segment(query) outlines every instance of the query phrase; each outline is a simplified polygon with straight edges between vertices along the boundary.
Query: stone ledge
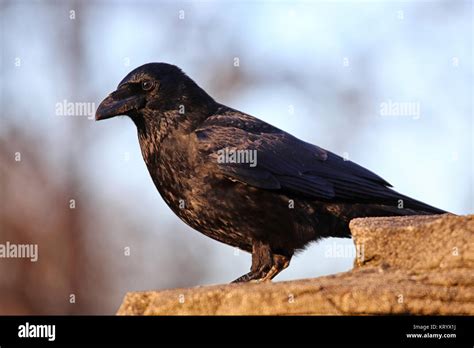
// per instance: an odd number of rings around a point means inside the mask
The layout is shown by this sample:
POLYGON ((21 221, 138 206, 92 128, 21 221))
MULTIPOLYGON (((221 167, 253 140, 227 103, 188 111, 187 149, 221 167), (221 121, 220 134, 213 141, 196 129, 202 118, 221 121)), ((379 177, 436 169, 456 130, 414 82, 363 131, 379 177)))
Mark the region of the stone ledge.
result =
POLYGON ((354 269, 348 272, 317 278, 283 282, 221 285, 159 291, 133 292, 127 294, 117 314, 122 315, 348 315, 393 314, 474 315, 474 215, 456 216, 446 214, 435 216, 424 216, 354 219, 350 225, 355 243, 360 246, 361 255, 355 261, 354 269))

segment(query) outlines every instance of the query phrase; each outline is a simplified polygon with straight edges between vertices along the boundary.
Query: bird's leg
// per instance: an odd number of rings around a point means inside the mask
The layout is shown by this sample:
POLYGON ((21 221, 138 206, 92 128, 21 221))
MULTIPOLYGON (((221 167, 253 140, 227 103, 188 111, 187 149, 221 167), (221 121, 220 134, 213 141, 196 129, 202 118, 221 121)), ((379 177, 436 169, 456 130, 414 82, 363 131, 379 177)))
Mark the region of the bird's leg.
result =
POLYGON ((252 263, 250 272, 240 277, 233 281, 233 283, 242 282, 247 282, 252 280, 256 280, 262 278, 271 268, 273 264, 272 256, 270 246, 261 242, 257 241, 252 244, 252 263))
POLYGON ((283 270, 288 267, 290 262, 290 258, 286 256, 277 254, 273 254, 273 265, 269 272, 261 279, 259 280, 264 281, 269 281, 271 280, 283 270))
POLYGON ((242 282, 246 282, 254 280, 257 281, 267 281, 273 279, 275 276, 289 265, 290 257, 277 254, 273 254, 269 246, 260 242, 254 242, 252 249, 252 262, 251 271, 233 281, 233 283, 242 282))

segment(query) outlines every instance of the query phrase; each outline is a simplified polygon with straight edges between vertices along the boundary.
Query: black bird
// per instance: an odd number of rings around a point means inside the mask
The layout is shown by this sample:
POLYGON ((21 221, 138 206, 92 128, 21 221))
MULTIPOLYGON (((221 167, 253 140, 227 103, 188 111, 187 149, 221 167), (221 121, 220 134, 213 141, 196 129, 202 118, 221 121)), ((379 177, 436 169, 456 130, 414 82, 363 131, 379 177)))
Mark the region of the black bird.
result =
POLYGON ((224 243, 252 253, 251 271, 234 281, 270 280, 289 265, 291 257, 309 243, 324 237, 350 237, 349 223, 352 218, 363 217, 426 214, 440 214, 444 211, 395 192, 387 181, 370 171, 329 151, 303 141, 257 118, 218 103, 176 66, 163 63, 149 63, 135 69, 126 76, 117 87, 99 106, 96 113, 96 121, 120 115, 128 115, 136 125, 142 154, 156 188, 169 206, 185 223, 207 236, 224 243))

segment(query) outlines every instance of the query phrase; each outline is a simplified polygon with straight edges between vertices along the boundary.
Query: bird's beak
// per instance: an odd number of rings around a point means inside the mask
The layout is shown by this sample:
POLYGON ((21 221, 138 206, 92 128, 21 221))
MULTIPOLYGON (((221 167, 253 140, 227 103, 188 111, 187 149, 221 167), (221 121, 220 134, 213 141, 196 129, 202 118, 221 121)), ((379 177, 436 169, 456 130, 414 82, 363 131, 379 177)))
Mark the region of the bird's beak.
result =
POLYGON ((132 111, 137 110, 142 107, 145 101, 144 97, 141 95, 134 95, 131 90, 127 87, 122 87, 112 93, 102 101, 96 111, 95 117, 96 121, 110 118, 115 116, 122 115, 126 115, 132 111))

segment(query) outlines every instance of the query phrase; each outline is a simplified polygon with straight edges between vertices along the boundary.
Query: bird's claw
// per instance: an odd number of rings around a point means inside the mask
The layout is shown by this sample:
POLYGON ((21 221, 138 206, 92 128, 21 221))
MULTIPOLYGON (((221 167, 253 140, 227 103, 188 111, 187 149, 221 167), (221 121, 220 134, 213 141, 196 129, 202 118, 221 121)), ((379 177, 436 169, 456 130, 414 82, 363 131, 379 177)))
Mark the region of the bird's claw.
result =
POLYGON ((255 283, 267 282, 271 280, 284 269, 288 267, 289 263, 289 259, 282 255, 278 255, 274 254, 272 259, 274 264, 269 267, 267 265, 263 266, 257 271, 251 271, 236 279, 232 283, 250 282, 255 283))

